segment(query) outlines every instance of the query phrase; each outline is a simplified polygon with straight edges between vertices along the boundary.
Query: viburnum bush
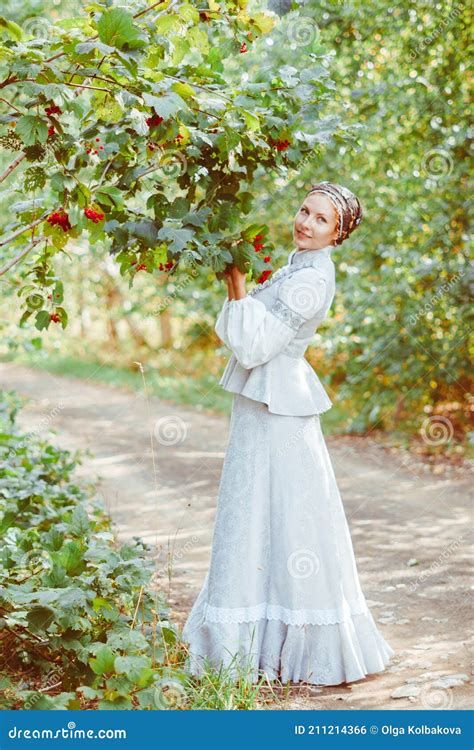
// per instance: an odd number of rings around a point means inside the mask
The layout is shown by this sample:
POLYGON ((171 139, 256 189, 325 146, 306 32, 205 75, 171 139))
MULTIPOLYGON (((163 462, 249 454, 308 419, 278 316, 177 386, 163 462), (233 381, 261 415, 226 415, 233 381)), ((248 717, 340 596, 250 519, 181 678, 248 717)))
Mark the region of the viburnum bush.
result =
MULTIPOLYGON (((52 23, 47 39, 35 39, 12 21, 3 20, 0 60, 2 146, 14 154, 0 181, 6 180, 8 208, 0 247, 8 247, 1 275, 31 254, 18 268, 21 280, 19 293, 24 301, 22 324, 33 314, 37 329, 47 328, 52 321, 67 325, 63 286, 54 269, 54 255, 66 251, 66 244, 87 232, 90 245, 105 241, 131 285, 136 272, 188 273, 205 266, 221 277, 231 263, 261 282, 272 273, 267 227, 251 216, 260 175, 279 177, 320 153, 321 102, 330 97, 333 84, 321 60, 327 53, 316 44, 307 52, 304 66, 274 66, 261 52, 268 36, 281 22, 274 13, 248 11, 247 0, 207 0, 198 9, 188 1, 120 5, 92 1, 84 15, 52 23)), ((337 135, 337 122, 332 120, 331 127, 337 135)))

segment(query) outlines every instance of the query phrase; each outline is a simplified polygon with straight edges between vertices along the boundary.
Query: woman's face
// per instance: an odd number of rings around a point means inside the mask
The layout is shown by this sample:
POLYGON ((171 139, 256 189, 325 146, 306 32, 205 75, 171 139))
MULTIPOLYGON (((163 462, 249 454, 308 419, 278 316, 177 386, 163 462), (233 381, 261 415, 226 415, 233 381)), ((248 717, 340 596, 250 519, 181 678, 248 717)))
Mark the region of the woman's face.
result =
POLYGON ((298 250, 311 249, 319 249, 331 244, 337 236, 338 213, 333 203, 325 194, 316 192, 308 195, 303 202, 295 217, 293 232, 293 240, 298 250))

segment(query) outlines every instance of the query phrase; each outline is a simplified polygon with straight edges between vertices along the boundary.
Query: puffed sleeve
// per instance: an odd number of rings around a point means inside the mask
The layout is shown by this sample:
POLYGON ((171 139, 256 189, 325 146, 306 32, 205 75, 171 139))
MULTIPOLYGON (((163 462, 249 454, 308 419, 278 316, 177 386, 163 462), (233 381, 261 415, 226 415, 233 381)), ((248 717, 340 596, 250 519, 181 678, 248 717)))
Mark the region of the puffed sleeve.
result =
POLYGON ((262 301, 252 296, 247 296, 241 299, 227 301, 226 310, 221 311, 222 318, 220 328, 224 335, 223 339, 235 355, 240 365, 247 370, 267 362, 284 349, 295 336, 302 325, 319 311, 324 304, 326 295, 326 281, 320 271, 311 267, 298 270, 287 277, 280 284, 277 296, 268 309, 262 301))
POLYGON ((223 343, 225 343, 231 349, 227 334, 228 324, 228 318, 229 304, 231 300, 226 298, 219 314, 216 321, 214 329, 217 334, 223 343))

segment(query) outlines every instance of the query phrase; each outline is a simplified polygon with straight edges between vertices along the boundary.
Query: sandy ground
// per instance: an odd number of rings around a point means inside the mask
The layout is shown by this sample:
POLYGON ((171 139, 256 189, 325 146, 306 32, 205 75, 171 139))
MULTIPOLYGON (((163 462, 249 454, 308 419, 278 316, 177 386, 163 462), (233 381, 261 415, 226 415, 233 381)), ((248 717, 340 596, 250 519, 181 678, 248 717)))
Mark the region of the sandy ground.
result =
MULTIPOLYGON (((340 687, 293 686, 289 691, 279 691, 268 707, 283 709, 465 709, 473 707, 472 674, 472 646, 473 618, 469 595, 472 590, 472 505, 469 476, 443 478, 424 471, 393 451, 389 453, 369 439, 352 441, 346 437, 326 438, 352 535, 361 585, 381 632, 396 653, 386 671, 340 687)), ((139 535, 154 547, 158 586, 169 601, 172 619, 182 626, 203 581, 209 561, 218 484, 228 436, 229 418, 180 406, 88 380, 53 375, 9 363, 0 365, 2 388, 13 389, 33 399, 20 414, 19 422, 27 431, 54 432, 53 441, 66 449, 91 449, 78 473, 100 481, 99 489, 121 541, 139 535)))

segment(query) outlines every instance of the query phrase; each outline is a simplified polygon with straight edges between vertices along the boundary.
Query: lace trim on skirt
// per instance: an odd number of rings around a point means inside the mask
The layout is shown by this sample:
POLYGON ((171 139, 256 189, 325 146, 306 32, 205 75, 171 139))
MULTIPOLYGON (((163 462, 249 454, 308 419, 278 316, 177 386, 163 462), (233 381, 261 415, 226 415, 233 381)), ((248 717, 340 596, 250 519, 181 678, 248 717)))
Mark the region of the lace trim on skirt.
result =
POLYGON ((237 608, 226 608, 216 607, 208 604, 205 606, 204 621, 224 623, 238 623, 254 621, 262 618, 281 621, 288 625, 328 625, 346 622, 355 614, 365 614, 369 611, 366 602, 355 600, 346 604, 343 608, 323 610, 300 609, 296 610, 288 609, 279 605, 275 605, 264 602, 251 607, 237 608))

